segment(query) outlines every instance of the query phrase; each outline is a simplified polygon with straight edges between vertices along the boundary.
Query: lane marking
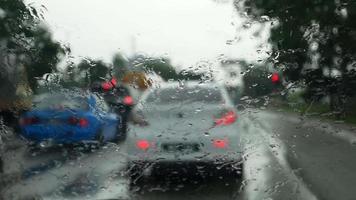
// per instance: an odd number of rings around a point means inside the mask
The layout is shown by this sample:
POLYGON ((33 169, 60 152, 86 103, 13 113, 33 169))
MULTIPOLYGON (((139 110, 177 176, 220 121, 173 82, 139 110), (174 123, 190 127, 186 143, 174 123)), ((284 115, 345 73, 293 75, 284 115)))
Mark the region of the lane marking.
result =
POLYGON ((261 131, 258 131, 268 144, 269 147, 267 148, 276 159, 278 163, 282 166, 282 169, 284 169, 290 181, 291 180, 296 181, 297 185, 296 189, 299 193, 301 197, 301 199, 316 200, 318 199, 310 190, 302 180, 297 176, 296 175, 290 166, 286 158, 288 153, 287 149, 282 141, 275 137, 273 137, 266 131, 271 131, 272 133, 272 130, 270 126, 267 122, 263 122, 259 119, 255 117, 254 117, 249 113, 248 112, 248 116, 252 123, 253 122, 257 122, 252 124, 255 124, 253 125, 260 126, 259 127, 261 131), (273 151, 271 147, 271 145, 273 147, 273 151))

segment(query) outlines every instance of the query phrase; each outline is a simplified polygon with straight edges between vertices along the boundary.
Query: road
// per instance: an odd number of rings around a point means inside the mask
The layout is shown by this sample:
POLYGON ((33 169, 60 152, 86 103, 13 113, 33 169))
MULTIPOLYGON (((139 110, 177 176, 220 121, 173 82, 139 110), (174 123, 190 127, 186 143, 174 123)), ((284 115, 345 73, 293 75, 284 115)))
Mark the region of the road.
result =
POLYGON ((1 191, 5 199, 40 195, 49 199, 103 199, 107 198, 128 199, 249 199, 279 199, 284 200, 293 199, 333 199, 344 200, 355 199, 356 193, 354 189, 356 182, 356 155, 356 129, 346 125, 329 122, 321 122, 316 119, 299 117, 298 115, 288 114, 275 111, 253 110, 246 110, 240 115, 241 125, 241 141, 245 147, 244 175, 242 180, 237 180, 236 183, 227 185, 218 179, 202 179, 198 177, 182 176, 177 180, 164 181, 151 179, 145 190, 137 192, 128 191, 128 182, 125 176, 125 154, 122 150, 125 144, 110 144, 101 149, 90 152, 74 152, 63 149, 55 150, 34 155, 28 152, 25 146, 20 142, 5 153, 4 179, 10 180, 1 191))

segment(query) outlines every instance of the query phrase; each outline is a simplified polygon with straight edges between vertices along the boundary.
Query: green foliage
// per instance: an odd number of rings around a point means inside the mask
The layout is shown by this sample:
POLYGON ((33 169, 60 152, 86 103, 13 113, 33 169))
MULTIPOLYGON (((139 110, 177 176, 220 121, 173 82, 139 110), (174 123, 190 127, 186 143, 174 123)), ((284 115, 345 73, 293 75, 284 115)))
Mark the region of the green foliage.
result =
POLYGON ((129 64, 128 60, 121 55, 121 54, 118 53, 114 55, 113 60, 113 74, 115 77, 122 78, 125 73, 129 70, 129 64))
POLYGON ((259 67, 255 67, 248 70, 247 71, 243 77, 243 79, 245 90, 244 94, 253 98, 271 94, 274 91, 276 91, 281 88, 281 85, 272 83, 271 78, 270 80, 271 73, 267 68, 262 66, 257 66, 259 67))
POLYGON ((176 79, 177 74, 175 70, 168 59, 164 58, 144 58, 141 63, 141 67, 144 71, 153 72, 160 76, 165 80, 176 79))
POLYGON ((24 39, 16 37, 22 34, 26 37, 33 37, 33 25, 35 21, 29 10, 24 3, 20 0, 1 0, 0 3, 1 12, 0 19, 0 39, 7 41, 8 48, 13 48, 19 45, 19 39, 24 39))
POLYGON ((78 81, 85 85, 89 85, 97 81, 101 81, 105 80, 110 77, 110 74, 111 70, 109 66, 107 64, 100 60, 85 59, 80 62, 77 67, 78 69, 78 74, 82 79, 78 81))
POLYGON ((125 73, 129 70, 129 61, 120 54, 118 53, 113 56, 112 65, 101 60, 96 60, 88 58, 83 59, 77 64, 72 63, 65 68, 61 82, 62 87, 86 87, 93 83, 93 82, 107 80, 113 76, 117 78, 121 79, 125 73))
POLYGON ((349 0, 333 1, 335 0, 301 0, 297 1, 293 0, 246 0, 244 9, 256 20, 260 20, 262 16, 266 15, 273 19, 278 19, 278 25, 274 27, 271 33, 271 38, 274 52, 271 57, 279 55, 278 60, 274 60, 277 64, 286 66, 284 73, 286 80, 291 82, 300 81, 304 83, 307 87, 306 98, 318 100, 325 96, 335 95, 341 98, 348 96, 354 96, 356 93, 356 76, 355 63, 356 49, 354 45, 356 42, 356 24, 354 20, 356 16, 356 2, 349 0), (318 56, 320 57, 317 64, 312 65, 312 59, 318 56), (332 75, 331 71, 337 71, 339 75, 332 75))
POLYGON ((42 28, 38 28, 34 33, 37 37, 34 37, 33 50, 30 52, 31 60, 26 66, 27 78, 31 87, 33 88, 37 85, 36 77, 42 77, 44 74, 49 73, 57 72, 58 71, 56 67, 61 58, 61 55, 64 55, 64 50, 58 42, 53 41, 50 33, 46 29, 42 28))
MULTIPOLYGON (((2 67, 1 71, 12 71, 5 67, 4 60, 8 59, 4 57, 11 57, 16 60, 8 67, 13 68, 17 67, 21 65, 25 66, 26 75, 32 90, 38 85, 36 79, 43 76, 44 74, 56 71, 56 66, 64 52, 64 51, 60 44, 52 40, 51 35, 46 28, 40 26, 40 19, 43 13, 30 6, 26 6, 22 0, 0 0, 0 57, 1 67, 2 67)), ((16 80, 6 80, 7 82, 14 81, 13 85, 16 85, 16 80)), ((14 73, 19 73, 16 69, 14 73)))
POLYGON ((133 71, 142 71, 146 73, 155 73, 160 76, 166 81, 171 80, 201 80, 202 76, 201 74, 196 74, 192 72, 188 71, 182 71, 177 73, 174 67, 170 63, 169 59, 157 58, 149 58, 141 56, 135 58, 130 60, 130 62, 121 55, 116 53, 113 59, 113 67, 101 60, 95 60, 88 58, 83 59, 79 64, 67 66, 64 72, 64 76, 61 81, 61 85, 64 87, 86 87, 92 84, 93 82, 106 80, 110 77, 114 76, 121 80, 126 72, 133 71), (128 66, 132 65, 132 67, 128 66))
POLYGON ((202 74, 196 74, 190 71, 188 71, 184 70, 178 73, 175 68, 171 64, 169 59, 165 58, 155 58, 149 57, 151 58, 140 58, 136 60, 138 60, 140 69, 147 72, 153 72, 160 76, 164 81, 172 80, 176 81, 181 80, 201 80, 202 76, 202 74))

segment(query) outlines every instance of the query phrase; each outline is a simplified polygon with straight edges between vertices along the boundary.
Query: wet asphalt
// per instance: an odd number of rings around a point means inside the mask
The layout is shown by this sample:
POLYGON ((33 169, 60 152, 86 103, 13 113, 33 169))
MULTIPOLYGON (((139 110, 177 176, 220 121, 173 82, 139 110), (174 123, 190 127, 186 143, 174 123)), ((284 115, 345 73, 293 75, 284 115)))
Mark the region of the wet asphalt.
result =
POLYGON ((244 144, 244 166, 242 178, 234 178, 221 176, 201 177, 193 173, 177 174, 161 174, 152 177, 148 176, 141 184, 130 188, 128 179, 126 175, 126 165, 124 148, 125 142, 117 144, 109 144, 104 147, 88 151, 81 149, 77 150, 58 148, 41 152, 30 152, 23 141, 11 139, 11 148, 4 152, 4 173, 1 179, 1 193, 4 199, 17 199, 40 196, 46 199, 184 199, 279 199, 283 200, 294 199, 330 199, 347 200, 356 199, 356 172, 356 129, 352 126, 330 121, 319 120, 315 117, 302 117, 296 114, 290 114, 276 111, 254 110, 244 110, 240 115, 241 125, 241 130, 235 134, 241 134, 241 141, 236 141, 244 144))

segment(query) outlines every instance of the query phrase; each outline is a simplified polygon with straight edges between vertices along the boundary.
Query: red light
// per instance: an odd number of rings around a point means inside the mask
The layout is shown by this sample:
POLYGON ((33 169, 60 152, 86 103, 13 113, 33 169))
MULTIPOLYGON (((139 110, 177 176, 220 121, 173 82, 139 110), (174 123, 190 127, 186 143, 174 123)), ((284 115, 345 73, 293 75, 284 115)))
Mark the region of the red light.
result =
POLYGON ((138 140, 136 143, 136 145, 139 149, 146 150, 150 147, 150 143, 146 140, 138 140))
POLYGON ((68 123, 72 125, 79 125, 80 127, 84 127, 88 126, 89 123, 87 119, 83 118, 77 119, 79 118, 74 117, 70 117, 68 120, 68 123))
POLYGON ((225 139, 217 139, 213 140, 213 146, 216 148, 226 148, 228 144, 228 141, 225 139))
POLYGON ((229 125, 235 122, 237 118, 237 116, 235 112, 234 111, 230 111, 228 112, 221 117, 222 118, 215 119, 215 125, 229 125))
POLYGON ((125 96, 123 100, 123 103, 126 105, 133 105, 134 103, 133 98, 130 96, 125 96))
POLYGON ((111 89, 112 89, 113 85, 109 82, 103 82, 105 83, 101 83, 103 84, 101 85, 103 90, 107 91, 111 89))
POLYGON ((114 86, 118 85, 117 84, 117 80, 114 76, 110 81, 110 83, 114 86))
POLYGON ((22 126, 34 124, 39 123, 39 119, 35 117, 30 117, 28 118, 21 118, 20 121, 20 125, 22 126))
POLYGON ((272 84, 273 83, 278 83, 280 80, 279 74, 277 73, 273 73, 271 77, 272 84))
POLYGON ((76 125, 78 123, 78 119, 74 117, 71 117, 68 119, 68 123, 72 125, 76 125))
POLYGON ((79 119, 79 124, 78 122, 79 126, 84 127, 86 127, 88 124, 88 120, 83 118, 79 119))

